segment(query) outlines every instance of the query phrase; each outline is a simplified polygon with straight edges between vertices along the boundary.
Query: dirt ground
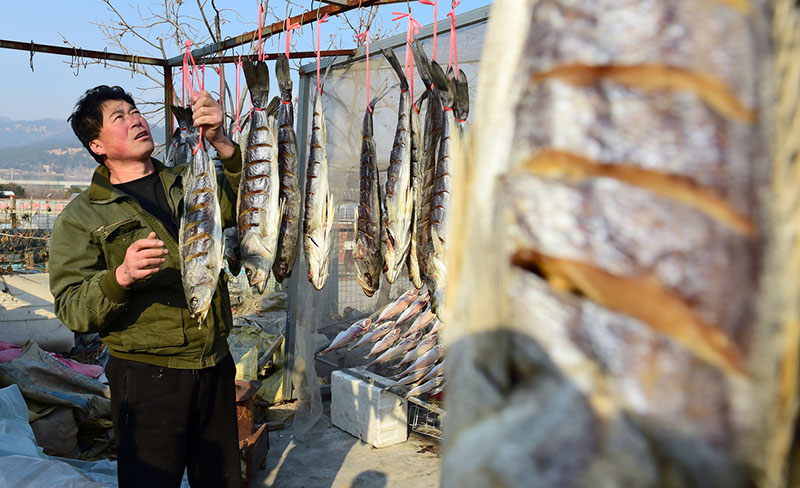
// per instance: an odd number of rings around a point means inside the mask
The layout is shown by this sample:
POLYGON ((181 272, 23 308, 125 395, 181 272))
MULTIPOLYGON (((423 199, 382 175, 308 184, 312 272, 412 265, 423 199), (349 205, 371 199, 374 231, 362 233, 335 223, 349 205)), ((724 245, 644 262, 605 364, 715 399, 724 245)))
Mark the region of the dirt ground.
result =
POLYGON ((334 426, 330 426, 319 436, 307 443, 296 442, 290 426, 283 430, 270 432, 270 449, 267 456, 266 470, 257 472, 250 487, 307 488, 311 487, 352 488, 415 487, 439 487, 439 442, 413 433, 406 442, 385 448, 376 449, 334 426))

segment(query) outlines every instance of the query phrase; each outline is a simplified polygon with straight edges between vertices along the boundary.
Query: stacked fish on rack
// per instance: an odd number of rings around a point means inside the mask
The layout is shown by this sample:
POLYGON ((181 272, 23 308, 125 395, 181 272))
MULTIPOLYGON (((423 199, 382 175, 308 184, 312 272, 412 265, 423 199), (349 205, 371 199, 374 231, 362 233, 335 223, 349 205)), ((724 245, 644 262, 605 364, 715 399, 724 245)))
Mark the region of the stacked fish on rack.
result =
POLYGON ((378 286, 378 275, 381 268, 389 284, 395 282, 406 265, 409 277, 417 290, 426 285, 431 293, 431 309, 436 312, 441 301, 446 283, 445 255, 450 202, 450 183, 453 171, 451 159, 466 130, 465 123, 470 108, 466 75, 461 70, 457 75, 452 69, 447 73, 435 62, 429 61, 418 41, 413 47, 417 67, 427 89, 416 103, 412 101, 407 78, 393 51, 386 49, 382 51, 400 80, 400 91, 397 126, 384 190, 381 194, 377 179, 372 132, 372 111, 375 101, 371 101, 364 120, 360 169, 360 199, 357 213, 355 261, 358 279, 365 294, 372 297, 378 286), (420 117, 424 105, 424 122, 420 117))
POLYGON ((319 353, 320 355, 349 346, 350 350, 365 346, 372 345, 366 358, 373 358, 365 367, 383 363, 396 372, 394 376, 395 381, 389 388, 404 393, 406 398, 415 397, 426 393, 430 396, 439 393, 444 387, 444 350, 440 342, 439 334, 441 323, 432 310, 430 302, 431 294, 412 288, 372 316, 357 321, 336 336, 328 347, 319 353))

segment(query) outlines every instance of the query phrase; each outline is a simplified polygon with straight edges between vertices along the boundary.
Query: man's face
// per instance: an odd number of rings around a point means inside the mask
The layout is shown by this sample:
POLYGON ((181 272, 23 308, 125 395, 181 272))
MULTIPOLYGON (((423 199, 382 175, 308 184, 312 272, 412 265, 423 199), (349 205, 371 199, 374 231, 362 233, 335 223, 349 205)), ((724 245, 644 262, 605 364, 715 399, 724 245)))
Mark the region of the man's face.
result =
POLYGON ((111 100, 104 102, 102 108, 102 126, 98 137, 90 143, 91 150, 99 155, 106 155, 107 161, 120 162, 135 161, 139 162, 147 159, 154 150, 154 145, 147 121, 135 107, 123 100, 111 100))

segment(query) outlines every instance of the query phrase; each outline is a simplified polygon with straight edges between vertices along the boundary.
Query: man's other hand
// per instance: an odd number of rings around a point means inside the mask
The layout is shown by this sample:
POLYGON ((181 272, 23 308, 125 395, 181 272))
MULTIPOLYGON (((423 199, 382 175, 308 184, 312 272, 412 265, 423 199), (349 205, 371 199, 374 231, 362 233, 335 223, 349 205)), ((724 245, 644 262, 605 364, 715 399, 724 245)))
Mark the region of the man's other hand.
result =
POLYGON ((116 280, 123 288, 129 288, 135 283, 144 279, 158 272, 165 261, 164 256, 169 252, 164 246, 164 242, 158 239, 155 232, 151 232, 147 238, 138 240, 131 244, 126 251, 124 262, 116 268, 115 273, 116 280))

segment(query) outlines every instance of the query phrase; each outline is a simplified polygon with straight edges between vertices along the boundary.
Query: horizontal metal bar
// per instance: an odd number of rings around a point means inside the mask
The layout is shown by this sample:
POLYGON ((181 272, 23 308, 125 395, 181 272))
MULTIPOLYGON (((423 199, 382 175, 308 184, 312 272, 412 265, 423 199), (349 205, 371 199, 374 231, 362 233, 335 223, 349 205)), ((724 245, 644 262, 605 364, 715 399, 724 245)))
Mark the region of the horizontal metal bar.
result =
MULTIPOLYGON (((221 58, 204 58, 203 63, 211 65, 233 63, 238 62, 239 56, 225 56, 221 58)), ((345 49, 343 50, 336 50, 320 51, 320 57, 341 56, 352 56, 357 51, 354 49, 345 49)), ((311 58, 316 57, 316 51, 299 51, 295 52, 290 52, 289 59, 302 58, 311 58)), ((277 52, 275 53, 263 53, 264 60, 273 60, 285 55, 285 52, 277 52)), ((256 60, 256 55, 249 56, 242 56, 243 61, 249 59, 256 60)))
POLYGON ((125 54, 68 47, 40 44, 33 42, 23 42, 0 39, 0 48, 12 49, 30 52, 35 52, 68 56, 80 58, 90 58, 105 61, 119 61, 131 63, 162 66, 167 64, 165 59, 125 54))
MULTIPOLYGON (((290 18, 288 24, 296 24, 305 25, 325 16, 326 14, 330 16, 338 15, 354 9, 387 4, 404 3, 408 0, 349 0, 348 5, 327 5, 290 18)), ((226 40, 197 48, 191 51, 193 57, 197 62, 201 58, 236 47, 251 41, 259 35, 257 29, 226 40)), ((282 20, 262 27, 262 40, 284 31, 286 22, 282 20)), ((183 54, 167 60, 167 65, 172 66, 182 65, 183 59, 183 54)))

